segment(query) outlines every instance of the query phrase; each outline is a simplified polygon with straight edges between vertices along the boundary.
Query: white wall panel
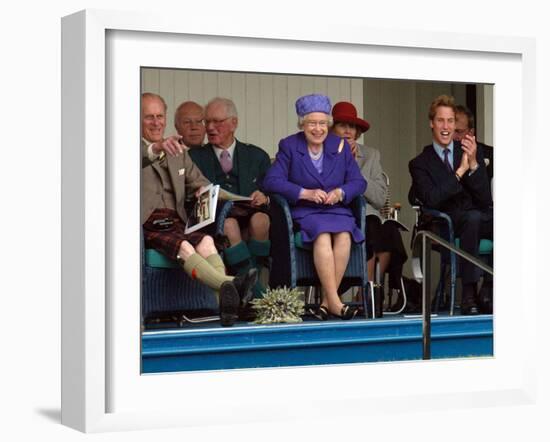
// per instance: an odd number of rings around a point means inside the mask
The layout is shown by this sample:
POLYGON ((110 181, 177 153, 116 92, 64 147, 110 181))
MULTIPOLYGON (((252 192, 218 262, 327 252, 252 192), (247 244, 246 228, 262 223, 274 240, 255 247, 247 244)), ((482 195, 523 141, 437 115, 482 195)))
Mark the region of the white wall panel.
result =
POLYGON ((350 79, 295 75, 295 76, 248 73, 238 73, 156 69, 143 69, 142 82, 142 92, 151 92, 160 94, 167 102, 168 110, 166 136, 174 133, 173 117, 177 106, 184 101, 191 100, 203 105, 216 96, 231 98, 235 103, 239 116, 239 125, 236 135, 240 140, 258 145, 265 149, 273 158, 280 139, 297 131, 296 123, 297 119, 294 103, 299 96, 312 93, 322 93, 328 95, 334 103, 343 100, 349 100, 358 103, 358 108, 362 109, 363 80, 359 79, 350 79))
POLYGON ((159 73, 159 93, 164 99, 166 103, 168 111, 166 118, 166 122, 167 134, 173 132, 174 122, 173 115, 176 108, 178 104, 175 103, 175 92, 174 70, 161 69, 159 73))
POLYGON ((143 92, 154 92, 159 90, 159 75, 160 69, 153 69, 143 68, 142 71, 142 88, 143 92))
POLYGON ((260 122, 259 126, 261 131, 260 136, 260 146, 271 152, 277 147, 274 144, 274 131, 273 127, 274 115, 274 96, 276 93, 274 89, 274 80, 273 76, 262 75, 259 79, 260 81, 260 99, 259 118, 260 122))
POLYGON ((260 100, 260 75, 256 74, 246 74, 246 101, 245 105, 246 111, 246 120, 247 124, 246 137, 243 141, 253 142, 250 140, 256 140, 253 144, 261 145, 261 134, 260 107, 261 109, 260 100))

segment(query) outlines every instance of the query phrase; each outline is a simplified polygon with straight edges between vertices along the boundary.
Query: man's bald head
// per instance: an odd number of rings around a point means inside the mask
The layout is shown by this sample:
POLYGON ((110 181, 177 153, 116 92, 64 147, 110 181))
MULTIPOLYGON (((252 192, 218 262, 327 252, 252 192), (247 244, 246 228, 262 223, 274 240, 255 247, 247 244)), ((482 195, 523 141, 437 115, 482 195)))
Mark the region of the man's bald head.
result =
POLYGON ((187 101, 180 104, 177 109, 175 114, 174 123, 178 134, 182 136, 182 140, 186 146, 190 147, 190 148, 202 146, 205 137, 204 114, 204 108, 197 103, 192 101, 187 101))

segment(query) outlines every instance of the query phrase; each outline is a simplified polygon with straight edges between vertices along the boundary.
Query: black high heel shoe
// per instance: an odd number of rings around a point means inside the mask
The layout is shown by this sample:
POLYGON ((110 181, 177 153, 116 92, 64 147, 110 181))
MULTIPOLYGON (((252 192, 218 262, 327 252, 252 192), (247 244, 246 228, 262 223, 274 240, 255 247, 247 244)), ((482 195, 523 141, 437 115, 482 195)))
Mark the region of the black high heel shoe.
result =
POLYGON ((342 308, 341 309, 340 314, 339 316, 335 315, 336 316, 343 320, 350 320, 354 318, 357 314, 358 313, 358 309, 349 305, 344 304, 342 308))
POLYGON ((313 316, 319 320, 324 321, 328 320, 330 315, 328 309, 324 306, 320 305, 316 310, 310 309, 309 310, 309 311, 313 316))

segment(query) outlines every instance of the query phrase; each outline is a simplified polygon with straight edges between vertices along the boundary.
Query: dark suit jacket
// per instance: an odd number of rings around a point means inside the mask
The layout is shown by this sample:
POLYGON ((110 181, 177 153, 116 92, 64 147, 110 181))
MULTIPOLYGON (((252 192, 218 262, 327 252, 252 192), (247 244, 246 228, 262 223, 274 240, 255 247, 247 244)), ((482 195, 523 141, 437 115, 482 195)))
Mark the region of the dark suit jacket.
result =
MULTIPOLYGON (((447 168, 435 151, 432 144, 424 147, 423 152, 409 162, 409 169, 412 179, 412 185, 409 200, 414 204, 416 199, 427 207, 439 210, 449 214, 455 223, 460 213, 467 210, 476 209, 487 212, 492 204, 491 193, 485 165, 483 148, 478 145, 477 154, 478 168, 473 174, 465 173, 460 182, 447 168)), ((454 171, 458 168, 461 160, 462 150, 459 142, 454 142, 453 153, 453 161, 454 171)))
MULTIPOLYGON (((237 162, 239 193, 242 195, 248 196, 259 189, 259 183, 271 165, 270 159, 267 153, 262 149, 254 145, 243 143, 237 140, 234 155, 237 162)), ((208 180, 215 184, 221 184, 216 182, 216 171, 219 167, 219 161, 213 147, 210 143, 203 147, 189 150, 189 154, 193 161, 199 168, 208 180)))
POLYGON ((478 149, 480 146, 483 150, 486 168, 489 181, 489 182, 492 180, 493 176, 493 147, 485 144, 481 142, 477 141, 478 149))

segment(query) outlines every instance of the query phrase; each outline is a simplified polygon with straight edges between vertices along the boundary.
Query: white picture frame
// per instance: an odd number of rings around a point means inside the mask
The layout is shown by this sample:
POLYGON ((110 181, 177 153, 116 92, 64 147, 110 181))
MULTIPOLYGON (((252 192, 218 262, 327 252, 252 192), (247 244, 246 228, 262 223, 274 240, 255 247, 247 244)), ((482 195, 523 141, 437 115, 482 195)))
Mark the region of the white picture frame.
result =
POLYGON ((314 62, 318 58, 339 50, 364 52, 376 62, 367 68, 361 63, 345 69, 346 75, 488 83, 495 83, 494 141, 500 151, 495 176, 506 176, 506 171, 529 168, 535 147, 533 136, 535 88, 535 49, 533 39, 408 31, 392 32, 353 26, 331 28, 259 26, 252 24, 245 28, 222 22, 187 22, 184 27, 177 17, 88 10, 63 18, 62 121, 62 423, 85 432, 167 427, 266 421, 325 416, 327 400, 331 402, 330 415, 367 414, 419 408, 431 410, 507 404, 534 404, 536 384, 536 320, 525 315, 536 291, 534 278, 523 278, 522 286, 511 288, 502 275, 518 274, 517 263, 521 262, 520 276, 529 274, 529 258, 536 232, 520 222, 518 244, 507 241, 506 201, 519 201, 518 217, 534 217, 536 193, 505 180, 495 183, 495 357, 491 359, 246 370, 153 376, 139 376, 139 265, 139 189, 139 72, 134 73, 136 66, 183 67, 294 73, 304 72, 303 54, 310 56, 309 69, 325 75, 344 74, 342 66, 314 62), (352 391, 312 391, 306 398, 287 397, 300 386, 319 382, 322 377, 380 379, 383 373, 397 380, 389 391, 372 384, 358 386, 352 391), (230 57, 227 53, 210 62, 199 56, 204 47, 236 50, 239 55, 269 53, 270 57, 230 57), (120 103, 134 102, 118 125, 120 103), (502 154, 520 145, 521 159, 502 154), (287 64, 282 69, 277 54, 283 52, 287 64), (402 375, 425 382, 405 383, 402 375), (183 45, 188 51, 184 57, 175 49, 183 45), (172 401, 168 393, 177 398, 185 395, 186 401, 172 401), (125 88, 112 87, 123 77, 125 88), (105 123, 117 118, 116 128, 105 123), (513 114, 504 112, 510 105, 516 110, 513 114), (251 411, 249 398, 253 397, 255 406, 251 411), (524 207, 534 208, 528 215, 524 207))

